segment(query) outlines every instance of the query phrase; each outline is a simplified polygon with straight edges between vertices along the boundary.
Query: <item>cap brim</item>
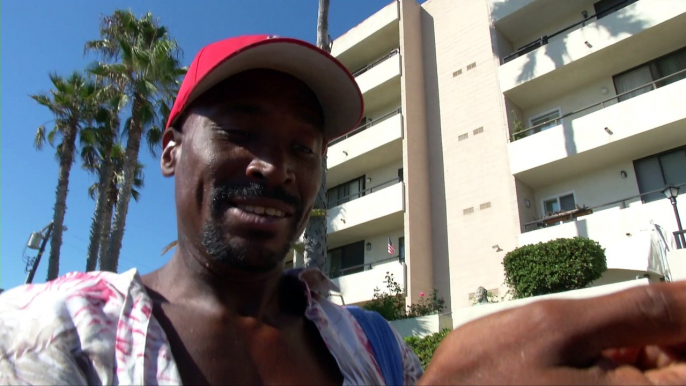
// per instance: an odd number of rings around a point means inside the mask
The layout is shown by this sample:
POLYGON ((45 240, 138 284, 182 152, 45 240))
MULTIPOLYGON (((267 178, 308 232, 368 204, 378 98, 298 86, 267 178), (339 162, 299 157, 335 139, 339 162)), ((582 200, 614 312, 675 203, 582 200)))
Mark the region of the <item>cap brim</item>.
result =
POLYGON ((353 76, 340 62, 327 53, 308 43, 296 39, 275 37, 247 46, 224 59, 202 79, 197 83, 185 104, 187 106, 194 100, 215 85, 231 76, 247 70, 260 68, 271 69, 290 74, 303 82, 315 93, 323 109, 325 138, 329 141, 339 137, 356 128, 364 114, 364 101, 360 90, 353 76))

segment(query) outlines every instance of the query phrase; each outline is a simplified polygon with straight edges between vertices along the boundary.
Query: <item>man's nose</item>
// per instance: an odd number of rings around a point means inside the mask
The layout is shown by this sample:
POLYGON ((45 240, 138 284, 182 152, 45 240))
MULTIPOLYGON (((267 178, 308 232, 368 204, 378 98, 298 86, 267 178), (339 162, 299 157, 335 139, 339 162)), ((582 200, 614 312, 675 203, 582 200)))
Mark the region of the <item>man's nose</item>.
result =
POLYGON ((246 175, 250 178, 266 184, 272 187, 282 185, 287 185, 293 183, 295 179, 294 174, 290 165, 289 160, 283 149, 278 146, 269 146, 264 149, 259 154, 255 154, 248 166, 246 170, 246 175))

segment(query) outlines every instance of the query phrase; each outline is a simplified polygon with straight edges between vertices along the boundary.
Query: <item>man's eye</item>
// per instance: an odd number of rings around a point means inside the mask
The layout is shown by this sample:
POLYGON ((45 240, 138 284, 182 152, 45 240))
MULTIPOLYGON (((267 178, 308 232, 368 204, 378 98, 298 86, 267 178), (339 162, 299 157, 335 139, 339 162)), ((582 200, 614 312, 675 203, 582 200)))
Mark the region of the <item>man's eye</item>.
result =
POLYGON ((307 154, 313 154, 313 150, 310 148, 306 146, 302 145, 295 145, 296 150, 307 154))

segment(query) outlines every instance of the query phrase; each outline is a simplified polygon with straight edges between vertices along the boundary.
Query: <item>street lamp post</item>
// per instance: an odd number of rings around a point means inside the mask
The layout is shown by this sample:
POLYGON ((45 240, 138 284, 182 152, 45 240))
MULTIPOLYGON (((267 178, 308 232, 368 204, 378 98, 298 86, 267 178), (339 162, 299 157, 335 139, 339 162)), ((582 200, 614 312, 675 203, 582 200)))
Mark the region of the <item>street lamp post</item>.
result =
POLYGON ((677 198, 679 190, 678 186, 670 185, 665 188, 663 192, 667 198, 669 198, 674 210, 676 220, 677 224, 680 243, 682 248, 686 248, 686 238, 684 234, 677 206, 677 198))
MULTIPOLYGON (((39 240, 41 238, 41 244, 39 248, 39 252, 34 260, 31 268, 28 274, 26 279, 25 284, 31 284, 35 274, 41 258, 52 232, 53 226, 52 222, 40 231, 42 232, 37 232, 39 240)), ((32 236, 29 242, 29 247, 34 247, 31 245, 35 237, 32 236)))

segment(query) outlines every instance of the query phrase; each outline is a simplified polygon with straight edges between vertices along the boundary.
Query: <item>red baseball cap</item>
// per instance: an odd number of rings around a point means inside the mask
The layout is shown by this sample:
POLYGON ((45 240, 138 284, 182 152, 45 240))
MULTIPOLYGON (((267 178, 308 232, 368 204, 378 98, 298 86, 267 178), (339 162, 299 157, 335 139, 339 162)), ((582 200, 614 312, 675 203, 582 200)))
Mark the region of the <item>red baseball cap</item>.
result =
POLYGON ((272 35, 255 35, 230 38, 207 45, 196 55, 184 79, 172 108, 166 128, 171 127, 191 102, 220 82, 234 75, 247 70, 260 68, 271 69, 286 73, 302 81, 312 90, 320 102, 324 116, 324 135, 327 142, 343 135, 357 127, 364 113, 364 101, 360 90, 354 78, 344 65, 328 53, 309 43, 296 39, 279 37, 272 35))

